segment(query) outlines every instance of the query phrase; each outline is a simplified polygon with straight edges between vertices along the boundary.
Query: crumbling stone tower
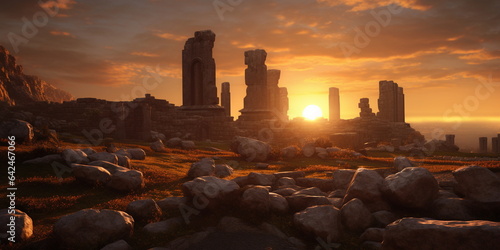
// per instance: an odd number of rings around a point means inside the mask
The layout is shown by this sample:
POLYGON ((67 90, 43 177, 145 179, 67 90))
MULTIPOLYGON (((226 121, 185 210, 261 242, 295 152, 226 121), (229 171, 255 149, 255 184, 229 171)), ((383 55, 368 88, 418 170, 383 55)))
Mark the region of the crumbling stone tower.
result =
POLYGON ((378 118, 391 122, 405 122, 405 112, 404 97, 403 88, 398 86, 398 84, 391 81, 379 81, 379 94, 378 105, 379 111, 377 115, 378 118))
POLYGON ((217 105, 219 102, 217 95, 217 91, 215 79, 215 61, 212 54, 212 50, 214 46, 215 34, 210 30, 196 31, 194 37, 188 39, 185 44, 182 54, 183 89, 183 106, 198 106, 217 105))

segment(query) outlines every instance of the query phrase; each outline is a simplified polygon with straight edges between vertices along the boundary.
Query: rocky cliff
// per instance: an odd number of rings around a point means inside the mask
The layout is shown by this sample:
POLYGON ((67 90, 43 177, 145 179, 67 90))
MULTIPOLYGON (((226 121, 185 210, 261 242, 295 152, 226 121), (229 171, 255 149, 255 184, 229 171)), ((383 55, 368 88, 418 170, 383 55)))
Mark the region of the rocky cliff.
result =
POLYGON ((68 101, 74 99, 72 95, 51 85, 35 76, 28 75, 24 74, 22 66, 16 64, 16 60, 4 47, 0 46, 0 102, 5 102, 10 105, 20 105, 40 101, 59 102, 68 101))

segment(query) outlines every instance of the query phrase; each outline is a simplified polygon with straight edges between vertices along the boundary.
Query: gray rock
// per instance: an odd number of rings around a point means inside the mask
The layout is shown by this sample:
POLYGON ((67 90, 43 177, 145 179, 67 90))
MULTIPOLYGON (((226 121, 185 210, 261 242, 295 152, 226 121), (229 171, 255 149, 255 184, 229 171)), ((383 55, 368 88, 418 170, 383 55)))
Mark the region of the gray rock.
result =
POLYGON ((282 196, 289 196, 296 192, 298 190, 291 188, 281 188, 279 189, 273 191, 273 192, 278 194, 282 196))
POLYGON ((398 172, 403 170, 404 168, 413 167, 414 167, 413 161, 412 163, 408 158, 407 158, 403 156, 399 156, 394 158, 394 162, 393 165, 394 167, 398 172))
POLYGON ((316 206, 307 208, 300 212, 294 214, 294 224, 301 230, 306 233, 312 234, 316 236, 320 237, 325 240, 333 241, 334 242, 340 240, 341 234, 340 211, 336 208, 330 205, 324 206, 316 206))
MULTIPOLYGON (((129 158, 133 160, 144 160, 146 157, 146 153, 143 149, 139 148, 131 148, 126 150, 127 152, 130 156, 129 158)), ((115 152, 118 153, 119 151, 115 152)), ((126 154, 125 156, 127 156, 126 154)))
POLYGON ((283 177, 289 177, 294 179, 302 177, 305 177, 305 172, 301 171, 286 171, 282 172, 277 172, 273 174, 277 180, 283 177))
POLYGON ((269 144, 265 142, 245 137, 236 136, 232 143, 232 148, 234 152, 240 154, 246 161, 251 162, 265 162, 268 158, 271 151, 271 148, 269 144))
POLYGON ((88 156, 89 160, 92 161, 106 161, 111 163, 116 164, 118 163, 118 159, 116 155, 111 153, 105 152, 99 152, 88 156))
POLYGON ((440 198, 433 201, 432 208, 433 218, 443 220, 474 220, 473 216, 470 215, 469 210, 467 206, 470 201, 464 199, 458 198, 440 198))
POLYGON ((120 170, 121 171, 128 171, 129 169, 125 167, 120 166, 116 164, 111 163, 106 161, 94 161, 87 164, 93 166, 97 166, 101 167, 105 169, 112 175, 116 172, 120 170))
POLYGON ((240 205, 242 210, 249 211, 247 212, 262 214, 266 214, 270 212, 271 203, 270 199, 269 192, 265 187, 256 186, 247 189, 243 192, 240 205))
POLYGON ((282 196, 276 193, 272 192, 269 193, 270 202, 270 206, 271 210, 277 213, 284 213, 288 212, 289 208, 289 206, 287 200, 282 196))
POLYGON ((101 250, 132 250, 132 247, 124 240, 119 240, 117 241, 112 243, 105 246, 106 247, 101 248, 101 250))
POLYGON ((318 188, 316 187, 312 187, 304 189, 297 191, 292 195, 303 195, 320 196, 325 196, 327 195, 318 188))
POLYGON ((385 229, 381 228, 367 228, 360 237, 360 240, 363 241, 367 241, 382 242, 383 240, 383 236, 385 229))
POLYGON ((240 187, 234 181, 221 179, 216 177, 210 176, 205 176, 199 177, 191 181, 186 182, 182 185, 182 189, 184 196, 189 197, 205 197, 209 200, 209 204, 215 207, 218 205, 218 201, 235 198, 233 196, 237 191, 240 187))
POLYGON ((408 167, 397 173, 389 176, 385 178, 385 182, 382 188, 383 192, 390 201, 399 206, 410 208, 417 208, 421 209, 430 205, 437 196, 439 188, 437 181, 427 169, 419 167, 408 167))
POLYGON ((382 194, 380 189, 384 182, 384 179, 374 170, 367 169, 363 168, 359 168, 354 175, 352 180, 347 190, 347 192, 343 202, 344 204, 354 198, 358 198, 366 205, 370 208, 370 203, 379 203, 382 199, 382 194))
POLYGON ((73 164, 71 163, 85 164, 89 163, 89 160, 87 156, 84 152, 79 149, 66 149, 62 151, 61 155, 64 161, 69 165, 73 164))
POLYGON ((349 230, 356 233, 360 233, 370 227, 372 223, 372 215, 360 199, 354 198, 342 206, 340 211, 341 215, 342 224, 349 230))
POLYGON ((189 178, 195 178, 203 176, 210 176, 214 175, 215 167, 215 163, 213 159, 211 158, 204 158, 198 162, 193 163, 190 168, 187 174, 189 178))
POLYGON ((474 220, 476 221, 446 221, 418 218, 404 218, 387 226, 384 236, 384 240, 382 244, 384 249, 430 249, 441 250, 448 249, 497 249, 500 244, 500 222, 495 222, 474 220))
POLYGON ((131 216, 124 212, 104 209, 103 210, 91 209, 85 209, 74 213, 63 216, 54 224, 53 230, 55 237, 61 246, 70 249, 96 249, 121 239, 124 239, 132 235, 134 226, 134 220, 131 216))
POLYGON ((216 177, 223 178, 230 176, 233 174, 234 170, 233 168, 226 164, 216 164, 215 167, 214 172, 216 177))
POLYGON ((385 228, 385 227, 398 219, 399 219, 398 216, 391 212, 384 210, 380 210, 382 211, 377 211, 372 214, 374 219, 374 226, 385 228))
POLYGON ((152 199, 145 199, 143 200, 136 200, 129 203, 126 209, 126 212, 133 217, 136 222, 155 222, 159 220, 162 214, 162 211, 155 201, 152 199))
POLYGON ((182 142, 182 139, 178 137, 174 137, 174 138, 169 139, 166 143, 168 147, 180 147, 182 142))
POLYGON ((329 199, 324 196, 299 195, 293 195, 291 196, 287 196, 286 198, 291 209, 295 211, 299 211, 309 207, 320 205, 328 205, 332 206, 332 205, 329 199))
POLYGON ((129 159, 133 159, 132 158, 131 154, 126 150, 128 149, 121 149, 115 152, 114 153, 114 154, 119 155, 125 156, 129 158, 129 159))
POLYGON ((30 239, 33 235, 33 222, 31 218, 25 213, 20 210, 16 209, 12 210, 13 214, 9 213, 9 209, 2 209, 0 212, 0 230, 1 228, 0 238, 3 242, 4 239, 6 243, 8 238, 14 237, 15 242, 24 241, 30 239), (12 224, 11 217, 15 217, 14 222, 16 226, 8 225, 12 224))
POLYGON ((92 185, 94 185, 105 184, 109 182, 111 178, 111 173, 105 169, 101 167, 97 166, 86 165, 80 164, 74 164, 76 163, 72 164, 71 165, 72 172, 76 179, 92 185))
POLYGON ((279 179, 278 178, 276 185, 277 183, 277 186, 294 185, 296 185, 296 183, 294 179, 289 177, 283 177, 279 179))
POLYGON ((184 197, 167 197, 163 199, 156 202, 158 206, 159 206, 161 210, 166 212, 170 211, 174 211, 179 210, 179 208, 182 204, 186 204, 189 200, 188 198, 184 197))
POLYGON ((17 144, 27 143, 31 142, 34 138, 34 131, 33 126, 29 123, 22 120, 13 119, 1 122, 0 123, 0 138, 6 138, 9 136, 14 136, 17 144))
POLYGON ((131 166, 131 161, 129 157, 123 155, 115 154, 113 154, 117 157, 118 161, 117 164, 120 166, 127 168, 130 168, 131 166))
POLYGON ((347 169, 338 169, 333 172, 333 183, 336 189, 347 189, 356 171, 357 170, 347 169))
POLYGON ((329 193, 328 198, 343 198, 345 196, 346 192, 346 190, 344 189, 338 189, 336 190, 335 190, 329 193))
POLYGON ((302 150, 302 154, 306 157, 312 157, 315 153, 316 152, 314 143, 308 143, 304 145, 301 150, 302 150))
POLYGON ((309 178, 308 178, 295 178, 297 185, 304 187, 316 187, 320 189, 325 192, 327 192, 335 190, 335 188, 334 183, 332 179, 309 178))
POLYGON ((166 152, 165 146, 164 145, 162 141, 162 140, 159 139, 157 140, 156 141, 151 143, 150 146, 151 149, 156 152, 166 152))
POLYGON ((248 175, 248 181, 247 179, 248 184, 255 185, 267 186, 271 186, 273 185, 275 180, 275 176, 271 174, 264 174, 252 172, 248 175))
POLYGON ((458 183, 458 188, 465 194, 465 198, 481 202, 500 202, 500 178, 488 169, 483 167, 477 166, 466 166, 458 169, 452 172, 454 176, 458 183))
POLYGON ((171 233, 175 231, 182 225, 183 221, 184 220, 180 217, 175 217, 163 221, 151 223, 144 226, 143 230, 148 233, 153 234, 167 234, 171 233))
POLYGON ((144 180, 142 172, 135 170, 129 170, 125 171, 121 170, 117 170, 112 176, 110 180, 107 184, 107 186, 113 189, 118 191, 127 192, 136 190, 141 189, 145 186, 144 180))
POLYGON ((290 146, 282 149, 281 152, 282 157, 287 159, 291 159, 297 156, 298 152, 298 148, 295 146, 290 146))
POLYGON ((193 141, 189 141, 184 140, 181 142, 181 146, 183 149, 192 150, 190 149, 195 149, 196 147, 195 143, 193 141))
POLYGON ((89 147, 89 148, 80 149, 87 155, 89 155, 97 153, 97 151, 89 147))

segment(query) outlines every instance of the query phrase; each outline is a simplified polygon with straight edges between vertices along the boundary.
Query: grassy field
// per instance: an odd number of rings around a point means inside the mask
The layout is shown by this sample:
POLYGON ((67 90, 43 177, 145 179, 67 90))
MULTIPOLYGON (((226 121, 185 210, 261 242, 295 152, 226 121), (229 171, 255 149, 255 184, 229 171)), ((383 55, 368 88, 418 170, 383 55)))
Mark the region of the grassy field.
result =
MULTIPOLYGON (((132 168, 143 172, 146 184, 145 188, 139 191, 131 193, 121 193, 113 191, 105 187, 93 187, 77 182, 70 174, 66 174, 62 179, 58 179, 52 167, 48 165, 21 165, 23 161, 48 154, 60 152, 62 148, 89 147, 67 142, 60 142, 60 149, 47 145, 24 145, 16 147, 16 186, 18 190, 16 194, 16 208, 28 213, 34 222, 34 237, 28 241, 12 246, 2 245, 0 249, 49 249, 53 248, 52 226, 61 216, 87 208, 115 209, 124 211, 128 203, 135 200, 149 198, 158 200, 171 196, 182 196, 181 185, 188 180, 186 174, 191 164, 205 157, 215 157, 217 164, 223 163, 231 165, 235 170, 234 175, 229 178, 246 175, 251 172, 272 173, 280 171, 300 170, 306 172, 307 177, 328 178, 329 174, 338 168, 346 168, 355 169, 359 167, 376 168, 391 168, 393 158, 397 154, 383 153, 374 153, 365 157, 353 157, 345 153, 338 153, 325 160, 314 157, 310 158, 300 157, 290 160, 284 160, 276 157, 271 160, 269 169, 263 170, 256 169, 254 163, 245 162, 237 155, 228 151, 217 151, 213 148, 226 150, 230 147, 226 143, 206 142, 197 142, 198 148, 194 150, 169 149, 164 153, 153 152, 146 143, 127 141, 114 143, 119 148, 141 147, 146 151, 148 157, 144 160, 132 160, 132 168)), ((189 225, 182 228, 171 235, 155 236, 145 235, 137 226, 133 237, 127 241, 136 249, 145 249, 156 246, 162 246, 179 236, 196 232, 201 228, 215 223, 220 216, 232 211, 221 211, 221 214, 209 214, 189 225)), ((449 172, 464 165, 477 164, 496 170, 500 169, 499 161, 485 162, 430 161, 423 159, 413 159, 420 165, 427 168, 434 173, 449 172)), ((273 215, 269 220, 290 236, 297 235, 291 224, 291 215, 273 215)), ((6 195, 7 182, 6 178, 0 184, 0 204, 7 204, 6 195)), ((1 145, 0 150, 2 166, 7 162, 6 156, 7 146, 1 145)), ((178 216, 178 211, 165 211, 164 218, 178 216)), ((347 239, 344 245, 353 247, 357 244, 354 239, 347 239)), ((102 147, 92 147, 98 151, 104 151, 102 147)))

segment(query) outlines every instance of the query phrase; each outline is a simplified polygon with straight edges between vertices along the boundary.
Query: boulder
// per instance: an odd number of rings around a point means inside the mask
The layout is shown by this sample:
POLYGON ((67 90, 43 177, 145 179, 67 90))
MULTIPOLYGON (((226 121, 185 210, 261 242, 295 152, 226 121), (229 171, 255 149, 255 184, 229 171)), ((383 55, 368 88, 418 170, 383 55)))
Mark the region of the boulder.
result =
POLYGON ((304 145, 301 150, 302 150, 302 154, 306 157, 311 157, 315 154, 316 150, 314 143, 308 143, 304 145))
POLYGON ((126 209, 126 212, 133 217, 136 222, 155 222, 159 220, 162 214, 162 211, 155 201, 152 199, 145 199, 143 200, 136 200, 129 203, 126 209))
POLYGON ((71 163, 85 164, 89 163, 89 160, 87 156, 82 150, 78 149, 66 149, 61 152, 61 155, 64 161, 69 165, 73 164, 71 163))
POLYGON ((394 167, 398 172, 403 170, 404 168, 413 167, 414 167, 413 161, 412 163, 408 158, 407 158, 403 156, 399 156, 394 158, 394 162, 393 165, 394 167))
POLYGON ((155 140, 157 141, 151 143, 150 146, 151 149, 156 152, 166 152, 165 146, 164 145, 162 141, 162 140, 157 139, 159 140, 155 140))
POLYGON ((240 206, 241 206, 241 209, 247 211, 251 213, 265 214, 269 213, 270 209, 270 200, 269 191, 264 187, 259 186, 255 186, 245 190, 242 195, 240 206))
POLYGON ((270 207, 273 212, 279 213, 279 214, 288 212, 289 208, 289 206, 287 200, 282 196, 276 193, 272 192, 269 193, 270 203, 270 207))
POLYGON ((292 196, 287 196, 286 198, 291 209, 295 211, 299 211, 312 206, 323 205, 332 205, 332 204, 329 199, 324 196, 299 195, 290 195, 292 196))
POLYGON ((433 213, 433 218, 443 220, 473 220, 474 218, 470 215, 468 207, 472 202, 464 199, 458 198, 439 198, 433 201, 431 212, 433 213))
POLYGON ((188 150, 195 149, 196 147, 195 143, 192 141, 183 140, 181 143, 181 147, 184 149, 188 150))
POLYGON ((174 137, 174 138, 169 139, 166 143, 168 147, 180 147, 182 142, 182 139, 178 137, 174 137))
POLYGON ((344 204, 354 198, 360 199, 371 211, 376 210, 375 207, 371 208, 370 207, 371 204, 376 204, 382 202, 382 194, 380 190, 385 180, 374 170, 363 168, 357 169, 349 186, 346 192, 347 192, 343 202, 344 204))
POLYGON ((272 174, 264 174, 252 172, 248 175, 248 178, 247 183, 252 185, 271 186, 273 185, 275 180, 275 176, 272 174))
POLYGON ((146 232, 152 234, 167 234, 175 232, 183 223, 183 221, 182 217, 175 217, 163 221, 151 223, 148 224, 142 229, 146 232))
POLYGON ((302 177, 305 177, 305 172, 301 171, 286 171, 282 172, 277 172, 273 174, 277 180, 283 177, 289 177, 294 179, 302 177))
POLYGON ((335 190, 335 188, 334 183, 332 179, 309 178, 308 178, 295 178, 297 185, 304 187, 316 187, 320 189, 325 192, 327 192, 335 190))
POLYGON ((130 168, 131 166, 131 161, 129 157, 123 155, 115 154, 114 154, 117 158, 118 162, 117 163, 118 165, 126 168, 130 168))
POLYGON ((124 240, 119 240, 104 246, 106 247, 101 248, 101 250, 132 250, 132 247, 124 240))
MULTIPOLYGON (((182 189, 184 196, 189 197, 203 197, 207 198, 210 202, 214 201, 220 201, 228 199, 234 199, 233 195, 237 192, 240 187, 234 181, 221 179, 216 177, 210 176, 205 176, 199 177, 191 181, 186 182, 182 185, 182 189)), ((216 206, 217 202, 215 204, 211 204, 212 206, 216 206)))
POLYGON ((166 141, 166 136, 162 133, 161 133, 154 131, 150 131, 152 141, 153 140, 157 140, 166 141))
POLYGON ((296 183, 294 179, 289 177, 283 177, 279 179, 278 179, 276 183, 278 187, 281 186, 292 185, 296 185, 296 183))
POLYGON ((71 166, 72 172, 76 179, 83 182, 93 185, 105 184, 109 182, 111 178, 111 173, 102 167, 89 165, 77 164, 73 163, 71 166))
POLYGON ((348 187, 356 171, 357 170, 349 169, 338 169, 333 172, 333 184, 336 189, 342 189, 346 190, 348 187))
POLYGON ((231 145, 233 152, 240 154, 246 161, 251 162, 265 162, 268 158, 271 151, 271 148, 269 144, 265 142, 245 137, 236 136, 233 141, 231 145))
POLYGON ((346 192, 346 190, 344 189, 338 189, 333 191, 328 194, 328 198, 343 198, 345 196, 346 192))
POLYGON ((63 162, 63 159, 61 155, 59 154, 50 154, 52 155, 48 155, 41 157, 29 160, 23 162, 23 164, 30 165, 48 165, 55 161, 59 162, 63 162))
POLYGON ((134 220, 131 216, 124 212, 104 209, 103 210, 91 209, 85 209, 74 213, 63 216, 54 224, 53 231, 55 236, 61 247, 71 249, 94 249, 102 247, 118 240, 127 238, 132 235, 134 226, 134 220))
POLYGON ((349 230, 356 233, 360 233, 370 227, 372 223, 372 215, 360 199, 354 198, 342 206, 340 210, 342 224, 349 230))
POLYGON ((120 170, 121 171, 128 171, 129 169, 125 167, 120 166, 116 164, 111 163, 106 161, 94 161, 87 164, 93 166, 97 166, 101 167, 105 169, 112 175, 116 172, 120 170))
POLYGON ((308 188, 297 191, 292 195, 303 195, 320 196, 326 196, 326 194, 322 192, 319 188, 315 187, 310 187, 312 188, 308 188))
POLYGON ((281 188, 279 189, 273 191, 273 192, 278 194, 282 196, 289 196, 296 192, 298 190, 291 188, 281 188))
POLYGON ((248 176, 240 176, 238 177, 234 178, 231 180, 235 182, 241 187, 245 187, 243 186, 249 185, 248 180, 248 176))
POLYGON ((184 197, 167 197, 163 199, 156 202, 160 209, 165 212, 174 211, 178 211, 180 206, 187 203, 189 200, 188 198, 184 197))
POLYGON ((379 227, 385 228, 385 227, 398 219, 399 219, 398 216, 391 212, 386 210, 379 210, 381 211, 377 211, 372 214, 374 221, 374 226, 379 227))
POLYGON ((386 177, 382 190, 388 199, 395 205, 410 208, 422 209, 428 207, 433 201, 437 197, 439 188, 438 183, 434 177, 426 168, 418 167, 408 167, 397 173, 386 177))
POLYGON ((361 234, 360 239, 361 241, 365 241, 382 242, 383 240, 383 236, 385 229, 381 228, 368 228, 361 234))
MULTIPOLYGON (((139 148, 131 148, 126 150, 127 152, 130 156, 129 158, 135 160, 144 160, 146 157, 146 153, 143 149, 139 148)), ((115 152, 118 153, 119 151, 115 152)))
POLYGON ((130 159, 132 158, 131 154, 126 150, 128 149, 121 149, 115 152, 114 153, 114 154, 119 155, 125 156, 129 158, 130 159))
POLYGON ((334 242, 340 240, 341 234, 340 211, 336 208, 330 205, 323 206, 315 206, 307 208, 300 212, 294 214, 294 223, 297 227, 299 229, 306 233, 319 237, 329 242, 333 241, 334 242))
POLYGON ((112 176, 110 180, 107 184, 107 186, 113 189, 118 191, 127 192, 137 190, 143 188, 145 185, 143 176, 142 172, 135 170, 129 170, 125 171, 121 170, 117 170, 112 176))
POLYGON ((317 147, 316 146, 315 151, 318 157, 322 159, 326 159, 329 155, 329 154, 325 148, 317 147))
POLYGON ((436 250, 445 249, 497 249, 500 244, 500 222, 495 222, 474 220, 476 221, 447 221, 418 218, 404 218, 387 226, 384 235, 383 248, 388 250, 393 249, 432 249, 436 250))
POLYGON ((381 250, 383 247, 381 243, 380 242, 370 241, 364 241, 360 246, 362 250, 381 250))
POLYGON ((282 157, 287 159, 291 159, 297 156, 298 152, 298 148, 295 146, 288 146, 290 147, 286 147, 282 149, 281 150, 281 155, 282 157))
POLYGON ((223 178, 230 176, 233 174, 234 170, 233 168, 226 164, 217 164, 216 166, 215 164, 214 172, 216 177, 223 178))
POLYGON ((256 169, 260 169, 262 170, 267 169, 269 168, 269 164, 265 163, 256 163, 255 166, 256 169))
POLYGON ((467 166, 458 169, 452 172, 454 176, 458 183, 458 187, 464 194, 466 199, 474 200, 480 202, 500 202, 500 177, 492 172, 492 171, 486 168, 478 166, 467 166))
POLYGON ((33 235, 33 222, 31 218, 25 213, 20 210, 16 209, 9 211, 9 209, 2 209, 0 212, 0 240, 7 242, 9 238, 14 237, 15 242, 24 241, 30 239, 33 235), (12 223, 11 217, 15 217, 12 223), (15 225, 11 224, 15 223, 15 225))
POLYGON ((27 143, 31 142, 34 138, 34 131, 33 126, 29 123, 25 121, 16 119, 12 119, 6 121, 0 122, 0 138, 6 138, 9 136, 14 136, 17 144, 27 143))
POLYGON ((118 163, 118 159, 116 155, 111 153, 105 152, 99 152, 88 156, 89 160, 92 161, 106 161, 111 163, 116 164, 118 163))
POLYGON ((210 176, 214 175, 215 163, 213 159, 211 158, 203 158, 203 159, 199 161, 192 164, 187 174, 189 178, 195 178, 203 176, 210 176))

